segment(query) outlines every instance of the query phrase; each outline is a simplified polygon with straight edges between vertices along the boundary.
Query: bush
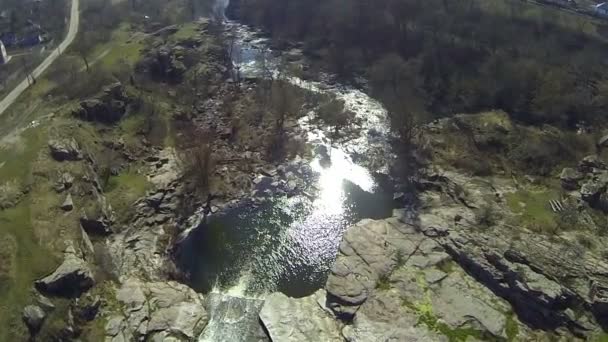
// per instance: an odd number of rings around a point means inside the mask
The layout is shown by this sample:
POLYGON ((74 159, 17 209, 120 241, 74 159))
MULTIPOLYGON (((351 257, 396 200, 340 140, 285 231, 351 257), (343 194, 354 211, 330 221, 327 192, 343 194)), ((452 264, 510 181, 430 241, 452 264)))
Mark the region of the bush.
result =
POLYGON ((577 242, 583 247, 587 249, 592 249, 595 247, 595 243, 593 239, 587 235, 582 233, 580 233, 576 235, 577 242))
POLYGON ((490 163, 487 159, 471 156, 455 159, 454 162, 454 167, 468 171, 474 176, 489 176, 493 174, 492 167, 490 163))
POLYGON ((476 223, 481 227, 485 228, 489 228, 496 225, 500 217, 499 213, 496 211, 495 207, 491 204, 485 204, 478 209, 476 215, 476 223))

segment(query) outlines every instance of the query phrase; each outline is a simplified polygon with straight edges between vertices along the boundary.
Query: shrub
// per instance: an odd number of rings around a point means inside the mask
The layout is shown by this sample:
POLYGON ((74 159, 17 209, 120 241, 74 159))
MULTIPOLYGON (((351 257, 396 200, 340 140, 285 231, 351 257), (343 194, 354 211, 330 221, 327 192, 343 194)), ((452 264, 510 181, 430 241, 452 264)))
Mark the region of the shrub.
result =
POLYGON ((592 249, 595 247, 595 243, 591 237, 585 234, 581 233, 580 233, 576 235, 577 242, 583 247, 587 249, 592 249))
POLYGON ((485 228, 489 228, 496 225, 498 220, 500 219, 500 216, 492 204, 485 204, 479 208, 476 214, 476 223, 480 226, 485 228))

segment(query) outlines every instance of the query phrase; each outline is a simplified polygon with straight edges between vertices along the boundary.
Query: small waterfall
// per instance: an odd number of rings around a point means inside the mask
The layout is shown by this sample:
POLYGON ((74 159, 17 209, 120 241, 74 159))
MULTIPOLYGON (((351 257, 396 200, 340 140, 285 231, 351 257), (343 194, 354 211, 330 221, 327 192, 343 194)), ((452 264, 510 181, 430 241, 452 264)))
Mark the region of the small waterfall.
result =
POLYGON ((221 18, 226 21, 226 11, 230 3, 230 0, 217 0, 214 5, 213 8, 213 13, 216 18, 221 18))
POLYGON ((269 341, 259 322, 258 314, 265 300, 258 298, 245 295, 247 284, 247 277, 245 274, 237 286, 227 290, 223 290, 215 289, 210 293, 206 295, 206 309, 209 316, 209 323, 202 334, 199 338, 198 342, 230 342, 235 341, 252 342, 269 341))

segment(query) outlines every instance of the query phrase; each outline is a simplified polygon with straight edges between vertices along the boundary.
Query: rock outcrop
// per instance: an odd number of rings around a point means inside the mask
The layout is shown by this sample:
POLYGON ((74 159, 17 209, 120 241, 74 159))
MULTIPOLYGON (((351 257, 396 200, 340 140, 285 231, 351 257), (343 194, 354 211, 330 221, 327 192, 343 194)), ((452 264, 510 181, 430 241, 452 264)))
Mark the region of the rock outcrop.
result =
POLYGON ((119 312, 115 312, 108 320, 106 327, 106 334, 107 340, 112 342, 138 340, 165 341, 169 340, 176 341, 193 341, 198 337, 206 325, 208 320, 206 311, 203 306, 203 297, 184 285, 174 282, 146 282, 133 278, 129 278, 122 285, 115 297, 121 307, 119 312))
POLYGON ((84 292, 91 288, 95 283, 92 271, 84 260, 77 256, 73 247, 69 247, 64 254, 64 261, 53 273, 42 279, 38 280, 35 284, 37 289, 43 293, 60 296, 69 297, 77 297, 84 292))
POLYGON ((80 208, 80 225, 88 234, 96 236, 106 236, 113 233, 112 224, 114 223, 115 219, 114 211, 104 195, 101 186, 96 174, 94 171, 88 179, 91 184, 87 185, 89 188, 89 192, 91 199, 88 203, 80 208))
POLYGON ((343 341, 340 331, 340 325, 329 312, 325 311, 325 292, 321 290, 314 295, 300 299, 296 299, 288 297, 280 293, 275 293, 266 298, 264 305, 259 315, 262 323, 266 329, 272 341, 296 342, 303 341, 315 341, 336 342, 343 341))
POLYGON ((143 61, 138 64, 138 69, 158 79, 175 83, 181 82, 186 71, 186 67, 182 61, 183 57, 184 49, 180 46, 164 45, 152 50, 148 52, 143 61))
POLYGON ((331 271, 326 287, 328 294, 328 305, 339 317, 354 322, 343 332, 349 341, 363 341, 373 337, 407 341, 424 340, 442 341, 442 337, 434 331, 440 326, 445 330, 469 329, 498 338, 505 338, 508 304, 477 283, 464 272, 450 271, 445 273, 442 269, 454 262, 442 246, 433 238, 425 235, 407 218, 405 212, 396 211, 394 218, 377 221, 365 220, 350 228, 344 237, 338 258, 331 271), (415 324, 420 320, 427 321, 427 326, 415 324))
POLYGON ((125 115, 127 107, 130 101, 122 84, 116 83, 105 88, 102 95, 97 98, 86 100, 80 103, 80 108, 74 111, 72 114, 82 120, 99 122, 106 124, 112 124, 119 121, 125 115))
POLYGON ((80 151, 78 144, 72 137, 71 139, 56 139, 50 140, 48 144, 50 151, 51 155, 55 160, 60 161, 74 161, 81 160, 83 157, 80 151))
MULTIPOLYGON (((397 253, 397 247, 392 242, 404 239, 394 226, 385 221, 364 220, 349 229, 346 233, 340 246, 340 253, 330 273, 326 287, 331 300, 333 310, 342 317, 348 319, 352 317, 360 305, 365 302, 377 283, 380 277, 391 272, 397 263, 394 257, 397 253)), ((410 254, 417 248, 415 244, 406 243, 408 250, 404 250, 405 256, 410 254)))
POLYGON ((563 189, 567 191, 571 192, 571 197, 581 199, 588 204, 591 208, 608 212, 608 165, 595 155, 591 155, 584 158, 580 161, 577 170, 570 168, 564 168, 560 177, 563 189))
POLYGON ((145 197, 133 204, 135 213, 127 228, 119 233, 112 236, 107 243, 114 267, 113 271, 117 277, 130 277, 135 276, 155 280, 163 279, 168 267, 172 267, 169 255, 169 244, 173 233, 179 198, 176 183, 171 183, 164 188, 150 193, 145 197))
POLYGON ((61 206, 61 209, 65 211, 69 211, 73 210, 74 206, 73 200, 71 194, 68 194, 65 199, 61 206))
POLYGON ((46 314, 44 310, 38 306, 34 305, 29 305, 24 308, 22 316, 24 322, 28 328, 31 335, 37 334, 40 330, 46 318, 46 314))

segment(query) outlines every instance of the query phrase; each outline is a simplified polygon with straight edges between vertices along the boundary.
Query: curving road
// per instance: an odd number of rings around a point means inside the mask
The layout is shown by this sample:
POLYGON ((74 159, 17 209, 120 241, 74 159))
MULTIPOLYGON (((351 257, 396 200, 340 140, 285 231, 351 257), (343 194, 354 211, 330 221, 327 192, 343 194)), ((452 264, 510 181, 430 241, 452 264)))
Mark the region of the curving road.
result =
MULTIPOLYGON (((72 0, 68 33, 65 38, 56 49, 52 51, 48 57, 37 67, 33 70, 32 74, 34 78, 37 78, 52 65, 52 63, 60 57, 63 53, 73 42, 78 32, 79 24, 79 0, 72 0)), ((4 111, 14 103, 17 99, 30 85, 28 78, 27 76, 23 81, 18 84, 0 103, 0 114, 4 113, 4 111)))

